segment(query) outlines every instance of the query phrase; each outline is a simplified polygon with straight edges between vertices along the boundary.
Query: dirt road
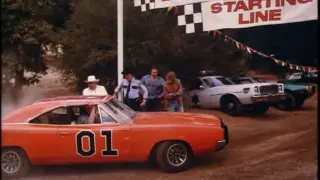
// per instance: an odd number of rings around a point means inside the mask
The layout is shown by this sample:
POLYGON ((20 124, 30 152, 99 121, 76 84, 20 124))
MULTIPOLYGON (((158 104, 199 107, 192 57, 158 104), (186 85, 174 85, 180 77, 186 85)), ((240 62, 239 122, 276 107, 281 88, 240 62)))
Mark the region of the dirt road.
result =
MULTIPOLYGON (((264 116, 254 116, 249 114, 241 117, 231 117, 219 111, 211 110, 202 110, 194 109, 190 111, 196 112, 212 114, 222 118, 229 128, 230 134, 230 144, 220 152, 213 153, 198 160, 192 169, 178 174, 168 174, 163 172, 156 167, 149 167, 149 164, 142 163, 140 164, 94 165, 72 166, 38 167, 34 167, 31 173, 28 177, 21 179, 28 180, 105 180, 124 180, 128 179, 149 180, 196 180, 200 179, 233 180, 253 179, 256 180, 313 180, 317 179, 317 150, 318 134, 317 123, 318 116, 317 109, 318 103, 316 95, 307 101, 303 109, 292 112, 283 112, 272 108, 264 116)), ((28 91, 37 92, 38 96, 33 97, 32 101, 45 97, 49 97, 68 94, 72 93, 58 82, 59 75, 51 72, 49 76, 45 76, 41 83, 33 87, 28 88, 28 91)), ((32 100, 29 97, 26 101, 32 100)))
POLYGON ((230 144, 222 151, 202 158, 198 160, 193 168, 185 172, 174 174, 167 174, 154 167, 148 167, 148 164, 128 164, 106 165, 63 166, 49 167, 35 167, 32 172, 25 180, 61 180, 84 179, 101 180, 110 179, 114 180, 119 179, 127 179, 174 180, 191 179, 189 180, 202 179, 237 180, 243 179, 284 180, 304 180, 308 179, 312 180, 317 178, 317 104, 317 95, 306 102, 305 107, 301 110, 293 112, 283 112, 272 108, 265 116, 256 116, 248 115, 241 117, 231 117, 218 111, 210 110, 190 110, 196 112, 213 114, 222 118, 229 127, 230 133, 230 144))

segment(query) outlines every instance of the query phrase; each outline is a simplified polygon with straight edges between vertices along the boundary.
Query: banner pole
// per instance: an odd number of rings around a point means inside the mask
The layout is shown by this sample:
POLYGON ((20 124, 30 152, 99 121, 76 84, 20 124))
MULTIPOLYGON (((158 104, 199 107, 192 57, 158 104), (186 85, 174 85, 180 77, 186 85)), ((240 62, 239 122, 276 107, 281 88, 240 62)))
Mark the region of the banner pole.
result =
MULTIPOLYGON (((117 51, 117 65, 118 81, 118 85, 120 85, 122 79, 122 75, 121 73, 123 70, 123 50, 124 46, 123 41, 123 0, 117 0, 117 40, 118 44, 117 51)), ((121 94, 121 95, 118 96, 120 101, 122 99, 122 93, 118 93, 121 94)))

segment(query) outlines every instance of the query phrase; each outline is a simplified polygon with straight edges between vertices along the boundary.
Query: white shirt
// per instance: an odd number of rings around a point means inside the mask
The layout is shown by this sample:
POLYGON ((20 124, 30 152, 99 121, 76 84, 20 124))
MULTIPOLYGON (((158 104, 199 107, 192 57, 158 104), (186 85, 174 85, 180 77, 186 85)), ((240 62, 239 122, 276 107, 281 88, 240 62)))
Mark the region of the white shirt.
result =
POLYGON ((89 96, 94 95, 101 96, 108 95, 108 94, 104 86, 97 85, 96 89, 92 90, 89 88, 85 88, 83 91, 82 95, 89 96))

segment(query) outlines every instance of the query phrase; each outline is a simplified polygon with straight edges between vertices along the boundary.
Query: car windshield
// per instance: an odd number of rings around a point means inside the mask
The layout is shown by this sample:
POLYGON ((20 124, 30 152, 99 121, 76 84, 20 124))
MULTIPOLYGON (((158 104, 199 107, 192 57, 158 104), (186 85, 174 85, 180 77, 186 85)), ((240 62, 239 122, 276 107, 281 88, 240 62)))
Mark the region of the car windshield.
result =
POLYGON ((203 79, 206 84, 209 88, 219 86, 227 85, 231 85, 235 84, 235 83, 228 79, 224 77, 213 77, 209 78, 203 79))
POLYGON ((104 103, 104 106, 108 109, 116 116, 123 121, 127 122, 134 118, 135 117, 137 113, 126 105, 119 101, 115 99, 112 100, 108 102, 104 103))
POLYGON ((264 80, 257 78, 252 78, 253 82, 256 83, 261 83, 266 82, 264 80))

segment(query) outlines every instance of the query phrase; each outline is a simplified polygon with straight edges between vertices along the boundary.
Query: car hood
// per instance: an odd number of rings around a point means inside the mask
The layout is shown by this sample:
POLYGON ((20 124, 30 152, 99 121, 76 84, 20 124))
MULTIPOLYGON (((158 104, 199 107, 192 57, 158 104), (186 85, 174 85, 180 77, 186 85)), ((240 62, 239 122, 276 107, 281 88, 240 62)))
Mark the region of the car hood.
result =
POLYGON ((207 125, 214 126, 220 126, 220 119, 212 115, 201 114, 197 113, 188 113, 168 112, 149 112, 147 113, 139 112, 132 122, 135 124, 146 124, 153 125, 151 124, 160 125, 158 124, 167 125, 192 125, 209 126, 207 125))

